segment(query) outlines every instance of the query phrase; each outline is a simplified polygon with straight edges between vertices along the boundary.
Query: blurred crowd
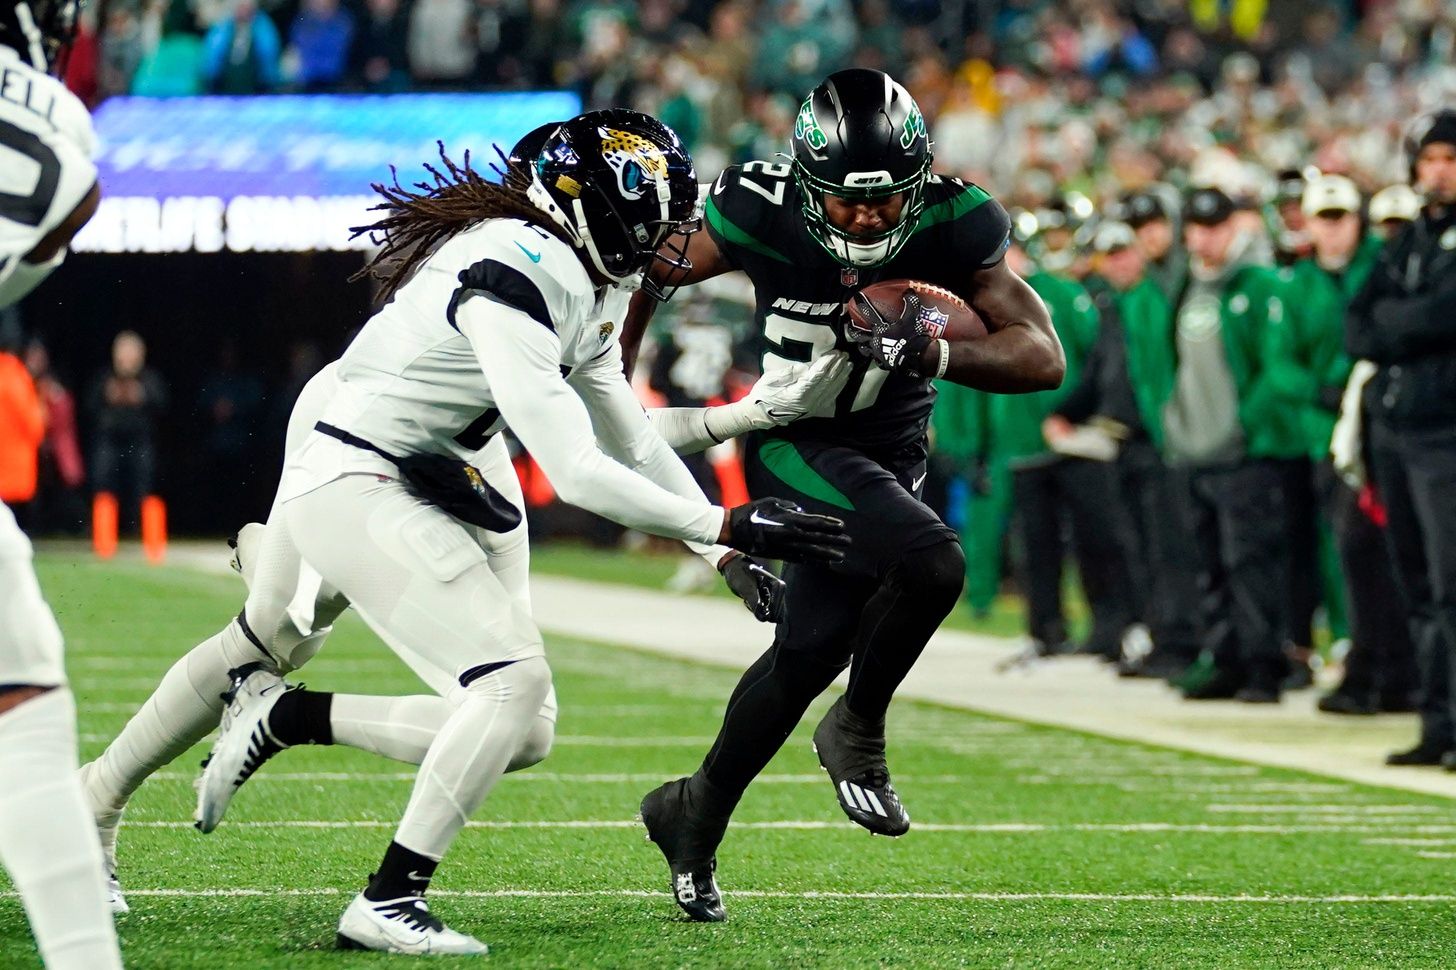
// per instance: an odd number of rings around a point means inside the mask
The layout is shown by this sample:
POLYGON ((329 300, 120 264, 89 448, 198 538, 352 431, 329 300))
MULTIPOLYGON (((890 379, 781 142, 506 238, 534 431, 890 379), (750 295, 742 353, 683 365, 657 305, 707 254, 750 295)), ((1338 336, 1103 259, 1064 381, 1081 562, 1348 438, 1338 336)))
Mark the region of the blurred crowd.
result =
POLYGON ((152 94, 572 88, 581 92, 588 108, 627 104, 658 115, 682 134, 706 175, 726 164, 783 151, 801 98, 828 71, 854 65, 885 69, 907 84, 931 123, 941 170, 970 178, 1023 205, 1045 201, 1058 188, 1077 188, 1093 198, 1158 181, 1182 182, 1200 152, 1217 145, 1270 171, 1307 164, 1351 174, 1364 189, 1392 178, 1391 133, 1400 120, 1435 102, 1452 86, 1456 10, 1440 0, 715 0, 112 0, 91 6, 67 68, 69 83, 89 102, 122 93, 152 94))

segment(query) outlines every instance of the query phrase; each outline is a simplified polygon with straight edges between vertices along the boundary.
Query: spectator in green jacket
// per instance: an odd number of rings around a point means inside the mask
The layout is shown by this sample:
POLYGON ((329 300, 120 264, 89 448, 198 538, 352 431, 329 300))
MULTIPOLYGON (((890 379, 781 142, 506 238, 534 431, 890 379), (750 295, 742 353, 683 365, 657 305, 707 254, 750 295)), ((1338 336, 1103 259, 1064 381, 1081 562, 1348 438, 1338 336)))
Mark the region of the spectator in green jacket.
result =
POLYGON ((1129 323, 1129 368, 1145 422, 1179 481, 1185 524, 1197 548, 1203 651, 1199 663, 1178 681, 1188 699, 1238 698, 1248 702, 1277 702, 1288 664, 1282 649, 1283 604, 1287 579, 1283 498, 1279 471, 1272 460, 1298 451, 1298 440, 1264 378, 1271 337, 1284 320, 1283 286, 1273 269, 1250 262, 1255 240, 1238 228, 1233 201, 1219 188, 1197 188, 1188 194, 1183 215, 1191 269, 1168 313, 1129 323))
POLYGON ((1357 493, 1336 476, 1329 457, 1331 436, 1352 365, 1344 346, 1345 315, 1350 302, 1368 278, 1383 244, 1376 236, 1366 235, 1360 217, 1361 195, 1352 181, 1342 176, 1328 174, 1311 181, 1301 199, 1314 252, 1285 271, 1291 295, 1287 325, 1280 329, 1268 373, 1269 384, 1288 407, 1296 410, 1313 470, 1312 487, 1319 497, 1326 537, 1338 555, 1322 555, 1332 634, 1341 637, 1341 605, 1346 603, 1353 641, 1345 659, 1345 676, 1339 688, 1319 701, 1320 710, 1341 714, 1372 714, 1382 710, 1409 710, 1416 683, 1414 652, 1380 526, 1362 509, 1357 493))
POLYGON ((1150 278, 1133 230, 1123 222, 1103 222, 1091 238, 1093 272, 1085 282, 1100 316, 1099 338, 1086 359, 1080 383, 1067 392, 1043 428, 1048 441, 1066 441, 1080 429, 1103 431, 1118 444, 1113 468, 1118 494, 1107 515, 1117 517, 1132 581, 1132 601, 1139 624, 1129 630, 1119 671, 1120 675, 1168 678, 1183 673, 1199 652, 1196 575, 1191 565, 1194 558, 1184 530, 1176 524, 1177 512, 1167 471, 1141 415, 1128 371, 1126 318, 1168 313, 1166 298, 1150 278))
POLYGON ((1098 336, 1098 314, 1089 295, 1079 283, 1039 270, 1014 241, 1007 257, 1009 266, 1026 280, 1046 304, 1068 360, 1066 376, 1059 390, 1017 395, 994 395, 990 402, 992 452, 1011 469, 1014 528, 1019 547, 1023 591, 1027 599, 1029 633, 1040 652, 1060 652, 1070 648, 1061 592, 1063 567, 1068 551, 1066 537, 1069 533, 1092 618, 1092 632, 1078 650, 1115 661, 1121 657, 1122 636, 1132 622, 1131 587, 1122 535, 1107 510, 1116 506, 1115 478, 1109 462, 1061 454, 1049 448, 1042 426, 1068 391, 1079 384, 1083 365, 1098 336))

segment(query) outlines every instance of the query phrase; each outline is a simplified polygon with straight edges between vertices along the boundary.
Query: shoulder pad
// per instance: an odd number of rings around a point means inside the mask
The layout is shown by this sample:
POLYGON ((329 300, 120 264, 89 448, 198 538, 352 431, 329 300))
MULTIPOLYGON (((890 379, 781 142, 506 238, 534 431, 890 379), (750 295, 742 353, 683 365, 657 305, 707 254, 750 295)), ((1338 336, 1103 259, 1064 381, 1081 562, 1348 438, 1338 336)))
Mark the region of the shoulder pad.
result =
POLYGON ((790 164, 756 161, 726 168, 711 185, 704 202, 704 225, 728 257, 735 262, 740 255, 754 254, 786 263, 792 262, 784 250, 783 241, 789 223, 786 217, 797 203, 797 191, 792 180, 790 164))
POLYGON ((921 214, 918 231, 939 227, 950 234, 946 244, 964 263, 979 269, 993 266, 1002 259, 1010 241, 1010 219, 1004 208, 990 194, 973 183, 946 176, 933 176, 926 189, 926 205, 921 214))
POLYGON ((439 254, 464 267, 458 274, 459 285, 446 315, 455 327, 455 310, 472 291, 488 293, 492 299, 520 310, 551 330, 580 316, 595 301, 591 281, 572 248, 549 232, 518 219, 494 219, 458 236, 445 245, 457 249, 447 253, 444 246, 439 254))

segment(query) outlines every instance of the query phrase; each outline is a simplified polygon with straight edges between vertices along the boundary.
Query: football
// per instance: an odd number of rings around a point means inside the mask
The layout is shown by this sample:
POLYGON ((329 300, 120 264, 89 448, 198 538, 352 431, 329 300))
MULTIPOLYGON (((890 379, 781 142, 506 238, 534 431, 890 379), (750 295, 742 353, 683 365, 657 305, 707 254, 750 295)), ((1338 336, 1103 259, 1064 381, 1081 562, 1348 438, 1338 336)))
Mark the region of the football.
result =
MULTIPOLYGON (((919 280, 900 279, 877 282, 864 287, 860 291, 886 318, 895 319, 902 313, 906 294, 913 291, 919 298, 922 305, 921 316, 931 337, 946 339, 953 342, 985 336, 989 332, 980 317, 965 300, 945 288, 919 280)), ((846 309, 851 326, 867 333, 872 327, 859 313, 853 300, 847 302, 846 309)))

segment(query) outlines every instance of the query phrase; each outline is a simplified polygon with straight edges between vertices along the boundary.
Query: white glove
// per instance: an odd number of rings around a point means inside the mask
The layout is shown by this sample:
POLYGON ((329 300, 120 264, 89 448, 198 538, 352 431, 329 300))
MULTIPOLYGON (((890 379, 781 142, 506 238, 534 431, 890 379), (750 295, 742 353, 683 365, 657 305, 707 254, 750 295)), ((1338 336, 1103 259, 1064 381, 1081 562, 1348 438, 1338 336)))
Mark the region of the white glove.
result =
POLYGON ((840 350, 820 356, 810 364, 792 364, 765 374, 750 389, 743 399, 759 406, 770 423, 762 427, 781 426, 807 416, 828 416, 834 401, 846 386, 852 367, 849 356, 840 350))
POLYGON ((1334 427, 1330 445, 1330 452, 1334 469, 1351 488, 1358 490, 1367 483, 1368 478, 1363 459, 1363 432, 1362 395, 1364 387, 1377 371, 1377 366, 1369 361, 1360 360, 1355 363, 1342 398, 1340 416, 1334 427))
POLYGON ((843 352, 833 352, 822 356, 810 364, 791 364, 766 374, 738 401, 710 408, 660 408, 648 410, 648 415, 655 429, 678 455, 693 454, 747 433, 784 425, 807 416, 828 416, 834 401, 844 388, 852 371, 851 359, 843 352))

